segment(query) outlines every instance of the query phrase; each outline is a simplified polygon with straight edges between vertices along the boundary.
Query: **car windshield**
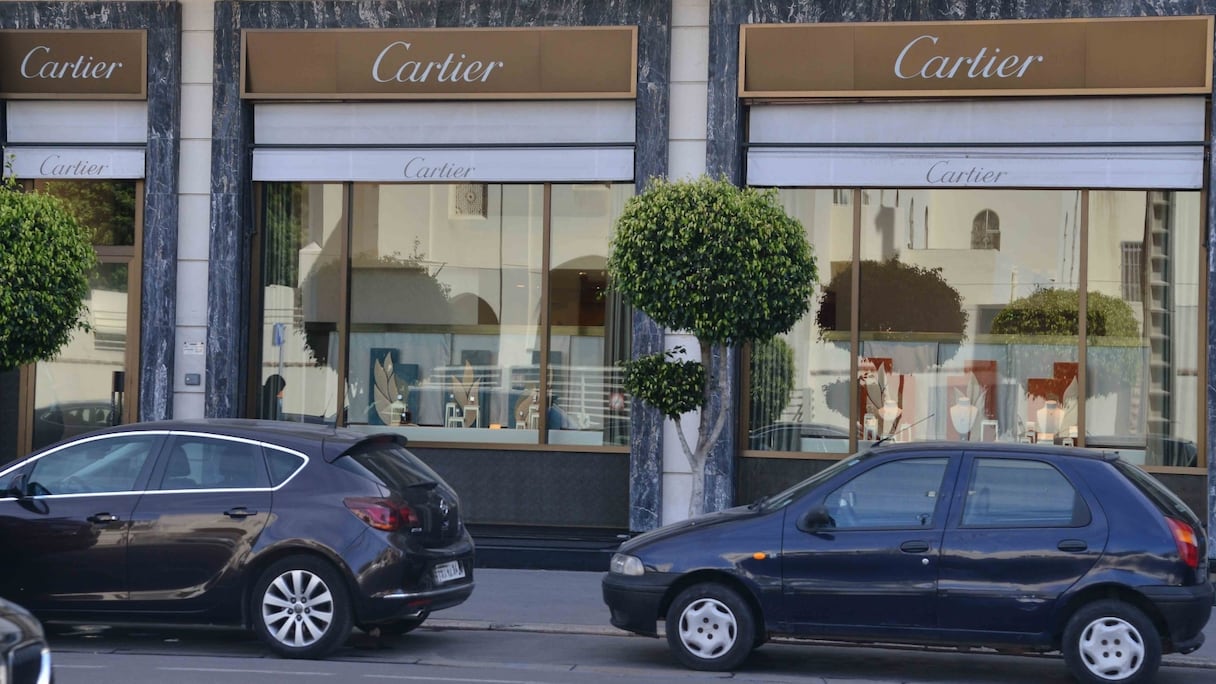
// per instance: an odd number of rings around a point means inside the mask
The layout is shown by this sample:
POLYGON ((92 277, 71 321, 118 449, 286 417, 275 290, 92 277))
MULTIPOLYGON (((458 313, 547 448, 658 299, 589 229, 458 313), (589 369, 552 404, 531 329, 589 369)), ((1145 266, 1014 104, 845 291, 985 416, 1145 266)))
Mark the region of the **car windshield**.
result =
POLYGON ((855 454, 844 458, 823 470, 777 494, 763 498, 756 504, 765 510, 773 510, 783 508, 799 498, 806 492, 818 484, 860 463, 870 455, 869 454, 855 454))

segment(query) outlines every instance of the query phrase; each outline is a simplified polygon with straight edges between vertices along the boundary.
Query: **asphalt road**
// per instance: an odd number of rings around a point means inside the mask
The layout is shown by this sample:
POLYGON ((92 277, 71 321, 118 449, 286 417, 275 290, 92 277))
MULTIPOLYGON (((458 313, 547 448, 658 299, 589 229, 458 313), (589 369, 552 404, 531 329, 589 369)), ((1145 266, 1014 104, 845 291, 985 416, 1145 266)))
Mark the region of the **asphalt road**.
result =
MULTIPOLYGON (((919 684, 1021 684, 1028 681, 1050 684, 1071 682, 1062 660, 1056 655, 1020 657, 915 648, 872 648, 827 644, 806 645, 766 644, 735 673, 699 673, 682 669, 670 656, 663 640, 630 635, 611 627, 599 594, 600 573, 478 569, 473 597, 463 605, 436 614, 421 629, 403 637, 379 639, 356 632, 346 646, 327 661, 296 661, 276 659, 252 636, 239 630, 153 627, 99 628, 50 625, 58 684, 117 684, 218 682, 260 684, 272 682, 421 682, 483 684, 525 684, 729 681, 786 683, 919 684)), ((1208 684, 1216 679, 1216 644, 1188 656, 1169 656, 1157 681, 1162 684, 1208 684)))

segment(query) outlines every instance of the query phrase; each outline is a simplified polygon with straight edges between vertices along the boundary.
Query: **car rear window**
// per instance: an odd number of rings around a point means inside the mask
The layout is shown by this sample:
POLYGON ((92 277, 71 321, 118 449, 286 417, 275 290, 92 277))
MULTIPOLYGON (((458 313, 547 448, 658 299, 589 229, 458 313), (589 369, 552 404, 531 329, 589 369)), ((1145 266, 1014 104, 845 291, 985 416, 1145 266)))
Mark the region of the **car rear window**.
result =
POLYGON ((275 449, 265 449, 273 487, 280 485, 293 475, 304 463, 302 457, 275 449))
POLYGON ((1199 521, 1191 509, 1179 498, 1153 477, 1133 464, 1120 460, 1112 461, 1116 469, 1121 473, 1138 489, 1155 504, 1162 513, 1169 516, 1180 517, 1193 525, 1200 525, 1199 521))
POLYGON ((403 447, 393 442, 377 442, 364 442, 346 453, 346 457, 363 467, 389 488, 398 490, 420 485, 427 485, 440 482, 441 478, 423 462, 403 447))

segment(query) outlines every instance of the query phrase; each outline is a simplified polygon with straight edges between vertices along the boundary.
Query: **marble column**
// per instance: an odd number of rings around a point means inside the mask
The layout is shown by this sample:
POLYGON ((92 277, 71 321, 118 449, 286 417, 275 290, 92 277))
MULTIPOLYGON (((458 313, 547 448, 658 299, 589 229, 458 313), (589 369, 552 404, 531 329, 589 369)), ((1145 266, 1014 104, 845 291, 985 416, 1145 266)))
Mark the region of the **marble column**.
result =
POLYGON ((172 382, 174 367, 178 225, 178 164, 180 152, 181 12, 177 1, 147 2, 0 2, 0 28, 23 30, 146 30, 147 39, 147 113, 148 123, 143 217, 141 317, 139 368, 127 371, 140 373, 139 416, 141 420, 163 419, 172 416, 172 382))

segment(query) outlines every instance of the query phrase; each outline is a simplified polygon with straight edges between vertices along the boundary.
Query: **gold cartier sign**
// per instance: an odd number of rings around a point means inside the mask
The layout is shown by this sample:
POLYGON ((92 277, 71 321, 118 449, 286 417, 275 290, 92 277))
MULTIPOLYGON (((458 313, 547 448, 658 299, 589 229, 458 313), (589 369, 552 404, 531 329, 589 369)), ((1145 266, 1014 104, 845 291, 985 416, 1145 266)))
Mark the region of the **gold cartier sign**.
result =
POLYGON ((739 88, 741 98, 1053 95, 1164 94, 1210 93, 1212 88, 1213 16, 1186 17, 921 23, 788 24, 742 25, 739 88))
POLYGON ((636 98, 636 26, 516 29, 252 30, 243 31, 242 97, 258 99, 492 99, 498 98, 585 99, 636 98))
POLYGON ((75 98, 94 99, 146 99, 146 34, 143 30, 89 31, 41 31, 1 30, 0 35, 0 99, 75 98))

